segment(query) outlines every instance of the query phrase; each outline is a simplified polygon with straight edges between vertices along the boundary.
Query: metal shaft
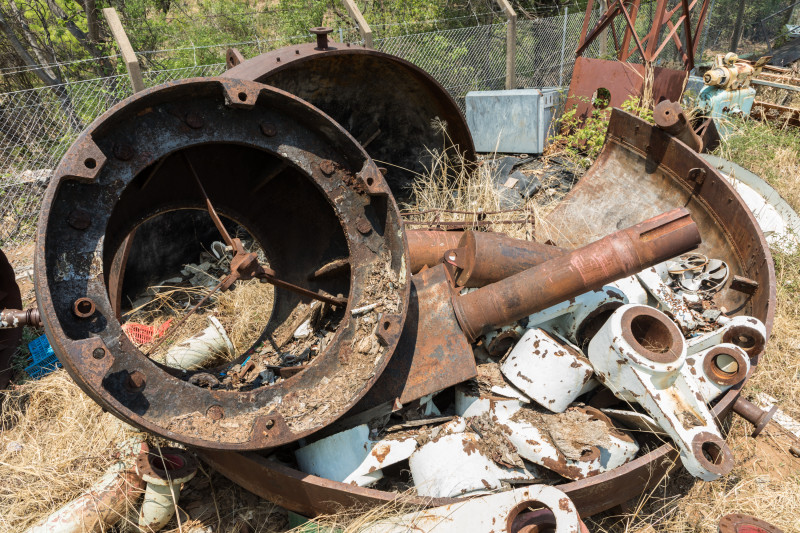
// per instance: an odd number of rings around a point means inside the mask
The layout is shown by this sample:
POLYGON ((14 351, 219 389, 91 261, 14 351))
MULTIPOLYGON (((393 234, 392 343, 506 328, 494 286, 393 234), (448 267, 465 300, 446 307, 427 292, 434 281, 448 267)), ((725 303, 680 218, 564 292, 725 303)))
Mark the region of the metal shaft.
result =
POLYGON ((668 100, 664 100, 655 106, 653 115, 654 121, 659 128, 676 137, 700 154, 703 148, 702 139, 698 136, 692 128, 682 108, 678 102, 672 102, 668 100))
POLYGON ((537 242, 511 238, 504 234, 469 230, 464 232, 457 248, 446 252, 444 259, 456 284, 462 287, 481 287, 501 280, 552 259, 563 256, 568 250, 558 247, 537 242))
POLYGON ((40 317, 39 310, 34 308, 26 310, 6 309, 0 311, 0 329, 15 328, 26 326, 41 327, 42 323, 40 317))
POLYGON ((432 267, 441 262, 445 252, 458 246, 459 241, 464 232, 459 231, 412 230, 411 230, 406 232, 409 246, 410 260, 410 266, 412 274, 416 274, 425 266, 432 267))
POLYGON ((632 274, 693 249, 701 242, 697 227, 686 208, 678 208, 621 231, 614 233, 588 245, 462 296, 453 295, 453 306, 462 330, 471 341, 489 331, 517 321, 533 313, 632 274))

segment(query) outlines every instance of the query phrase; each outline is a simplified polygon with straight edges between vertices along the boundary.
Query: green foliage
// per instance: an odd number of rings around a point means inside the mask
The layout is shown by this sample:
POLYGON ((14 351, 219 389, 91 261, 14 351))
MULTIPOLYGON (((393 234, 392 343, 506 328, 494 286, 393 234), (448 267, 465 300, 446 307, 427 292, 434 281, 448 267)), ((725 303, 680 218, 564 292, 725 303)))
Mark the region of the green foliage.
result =
MULTIPOLYGON (((600 94, 592 101, 593 105, 590 113, 584 120, 577 112, 577 106, 564 112, 560 120, 559 132, 551 138, 551 146, 561 148, 569 158, 585 168, 589 167, 599 155, 604 144, 611 112, 607 99, 601 98, 605 95, 600 94)), ((651 123, 653 122, 653 110, 648 106, 642 106, 639 98, 631 96, 620 106, 624 111, 634 114, 651 123)))

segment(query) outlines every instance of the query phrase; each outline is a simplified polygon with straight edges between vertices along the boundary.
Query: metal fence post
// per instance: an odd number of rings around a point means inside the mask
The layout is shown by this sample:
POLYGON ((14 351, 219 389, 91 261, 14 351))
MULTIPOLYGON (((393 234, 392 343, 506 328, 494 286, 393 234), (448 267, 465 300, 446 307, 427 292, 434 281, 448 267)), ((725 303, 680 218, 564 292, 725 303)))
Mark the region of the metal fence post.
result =
POLYGON ((562 32, 562 40, 561 59, 560 64, 559 83, 559 87, 563 87, 564 62, 565 58, 566 38, 568 15, 568 7, 565 7, 563 23, 562 32))
POLYGON ((506 49, 506 81, 505 86, 507 90, 516 88, 516 49, 517 33, 516 29, 517 15, 508 0, 497 0, 497 3, 504 12, 507 18, 506 49))
POLYGON ((104 8, 102 11, 110 27, 112 34, 120 49, 134 92, 142 91, 145 88, 141 71, 138 61, 120 20, 115 8, 104 8))
POLYGON ((362 37, 366 48, 373 49, 373 33, 370 27, 354 0, 343 0, 349 14, 355 21, 362 37))

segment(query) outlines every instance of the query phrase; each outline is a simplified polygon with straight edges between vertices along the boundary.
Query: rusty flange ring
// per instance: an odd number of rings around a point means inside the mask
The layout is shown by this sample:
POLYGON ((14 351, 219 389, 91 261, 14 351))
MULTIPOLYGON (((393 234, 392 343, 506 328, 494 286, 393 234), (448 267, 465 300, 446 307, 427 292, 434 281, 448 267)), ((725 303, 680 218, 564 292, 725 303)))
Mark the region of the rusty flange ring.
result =
POLYGON ((396 56, 355 45, 328 42, 322 47, 315 43, 287 46, 244 61, 227 71, 223 76, 266 83, 300 97, 327 113, 352 134, 376 161, 387 163, 387 179, 394 194, 399 198, 408 198, 410 187, 417 174, 426 171, 422 162, 428 157, 427 149, 441 151, 443 145, 450 143, 469 160, 474 160, 474 144, 464 117, 448 92, 429 74, 415 65, 396 56), (431 122, 437 118, 447 124, 447 143, 443 142, 443 136, 431 122))
POLYGON ((736 513, 727 515, 721 518, 718 527, 719 533, 783 533, 783 531, 775 526, 757 518, 744 514, 736 513))
MULTIPOLYGON (((64 156, 45 195, 38 229, 35 268, 37 295, 48 337, 64 367, 88 395, 120 418, 149 431, 192 446, 232 450, 263 449, 291 442, 328 424, 346 412, 372 385, 392 355, 404 323, 410 288, 406 243, 397 207, 378 168, 357 143, 328 116, 295 96, 259 83, 223 78, 185 80, 146 90, 112 108, 85 131, 64 156), (246 391, 210 390, 189 383, 193 372, 179 372, 159 365, 143 355, 123 333, 106 290, 123 240, 141 223, 168 210, 202 208, 204 200, 186 167, 184 155, 194 160, 206 190, 220 214, 245 226, 266 251, 270 265, 284 281, 348 297, 347 307, 336 332, 307 369, 286 380, 246 391), (350 266, 334 279, 308 280, 309 273, 344 256, 350 266), (82 317, 72 312, 75 300, 89 297, 96 307, 92 316, 82 317), (66 222, 76 209, 90 213, 90 223, 76 227, 66 222), (358 307, 372 309, 355 317, 349 310, 358 307)), ((262 339, 290 316, 300 297, 276 288, 273 313, 262 339)))
MULTIPOLYGON (((4 253, 0 249, 0 310, 5 308, 12 309, 20 309, 22 305, 20 290, 16 282, 14 269, 8 261, 4 253)), ((5 389, 11 377, 11 359, 22 339, 22 328, 0 329, 0 390, 5 389)))

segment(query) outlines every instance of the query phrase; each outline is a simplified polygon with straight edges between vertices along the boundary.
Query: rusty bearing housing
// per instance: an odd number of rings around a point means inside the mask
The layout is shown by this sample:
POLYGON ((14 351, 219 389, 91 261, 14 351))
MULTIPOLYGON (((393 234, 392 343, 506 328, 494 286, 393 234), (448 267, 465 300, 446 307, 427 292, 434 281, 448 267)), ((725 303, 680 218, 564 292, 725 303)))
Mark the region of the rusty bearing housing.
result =
MULTIPOLYGON (((260 83, 220 78, 185 80, 144 91, 112 108, 85 131, 64 156, 46 193, 39 225, 36 254, 36 288, 48 338, 65 368, 88 395, 121 419, 172 440, 199 447, 235 450, 263 449, 291 442, 328 424, 346 412, 373 384, 393 353, 405 319, 410 287, 406 243, 397 207, 378 168, 353 138, 328 116, 299 98, 260 83), (281 382, 244 391, 212 390, 189 383, 194 372, 182 372, 160 365, 144 356, 123 333, 108 291, 121 283, 123 241, 140 225, 156 216, 182 209, 204 209, 204 199, 186 166, 184 156, 190 158, 219 214, 245 227, 265 250, 270 266, 281 279, 309 289, 347 296, 347 307, 334 335, 307 369, 281 382), (324 279, 309 279, 309 275, 330 262, 344 258, 350 267, 324 279), (73 313, 74 301, 87 297, 96 305, 93 314, 84 317, 73 313), (75 209, 91 213, 90 223, 76 227, 67 223, 75 209), (354 317, 350 309, 373 306, 372 311, 354 317)), ((298 295, 276 288, 272 315, 260 339, 265 341, 302 301, 298 295)), ((230 364, 229 369, 253 353, 253 347, 230 364)))

